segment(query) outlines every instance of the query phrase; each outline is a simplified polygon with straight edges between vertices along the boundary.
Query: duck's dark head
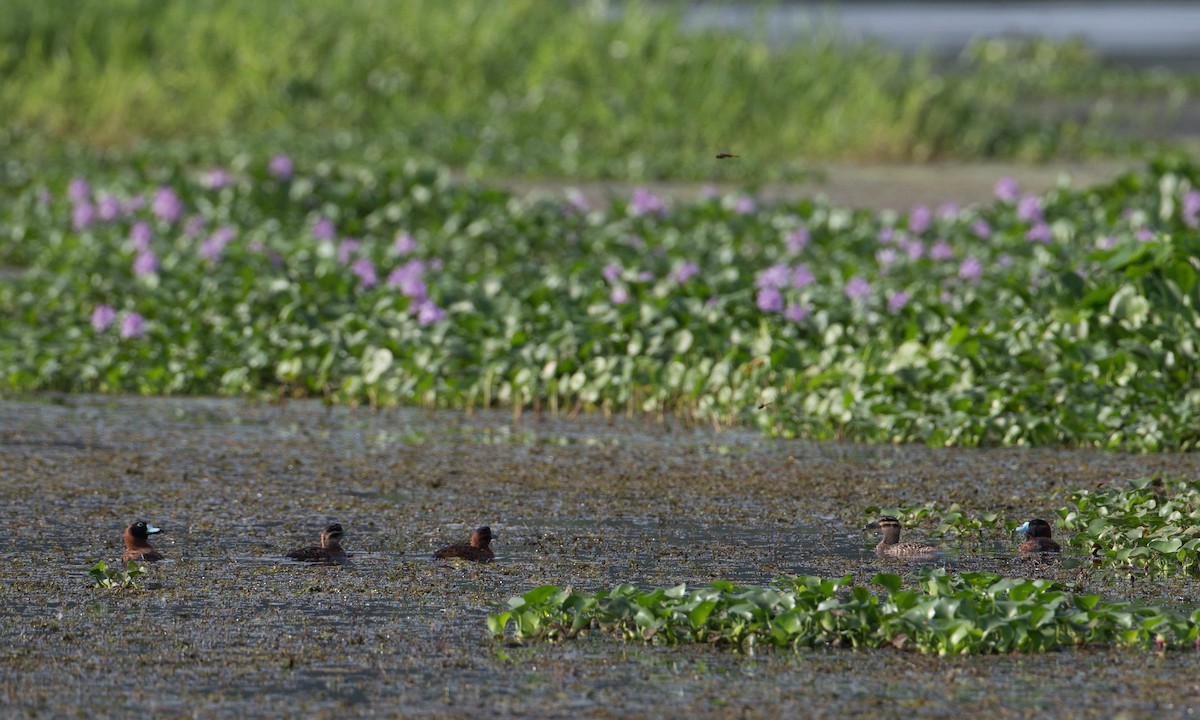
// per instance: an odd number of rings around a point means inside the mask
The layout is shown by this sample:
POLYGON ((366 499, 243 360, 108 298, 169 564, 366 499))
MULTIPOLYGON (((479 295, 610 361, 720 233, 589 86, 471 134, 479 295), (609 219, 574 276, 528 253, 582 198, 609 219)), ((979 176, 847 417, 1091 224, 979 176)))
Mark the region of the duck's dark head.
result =
POLYGON ((865 526, 862 530, 880 530, 883 535, 885 543, 894 543, 899 540, 901 525, 898 519, 892 516, 885 515, 865 526))
POLYGON ((331 523, 323 530, 320 535, 321 546, 326 548, 339 547, 344 534, 342 526, 338 523, 331 523))
POLYGON ((489 526, 484 526, 475 530, 472 534, 470 542, 473 547, 482 548, 487 548, 491 540, 498 539, 492 532, 489 526))
POLYGON ((144 540, 148 539, 149 535, 161 533, 161 529, 154 526, 143 520, 138 520, 127 527, 126 532, 129 535, 140 540, 144 540))
POLYGON ((1027 520, 1023 525, 1016 527, 1015 532, 1025 533, 1027 537, 1032 538, 1037 537, 1052 538, 1052 529, 1049 523, 1044 520, 1039 518, 1027 520))

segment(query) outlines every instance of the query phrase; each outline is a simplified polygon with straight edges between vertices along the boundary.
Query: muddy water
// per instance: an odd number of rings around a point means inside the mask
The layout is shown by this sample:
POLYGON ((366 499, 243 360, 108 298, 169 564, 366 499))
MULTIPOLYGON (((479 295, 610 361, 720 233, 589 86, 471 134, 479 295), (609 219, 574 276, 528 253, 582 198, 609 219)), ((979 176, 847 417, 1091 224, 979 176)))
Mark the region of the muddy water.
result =
MULTIPOLYGON (((596 590, 622 581, 657 586, 722 578, 764 584, 784 573, 851 574, 863 582, 882 569, 909 573, 917 567, 880 563, 871 551, 875 538, 861 534, 864 507, 934 501, 1017 516, 1047 515, 1068 490, 1156 472, 1196 476, 1200 457, 1188 455, 1124 456, 1085 451, 943 450, 772 441, 748 432, 668 428, 639 421, 513 419, 505 414, 327 409, 318 404, 252 405, 232 401, 73 397, 12 400, 0 404, 0 506, 8 536, 0 603, 0 715, 94 714, 235 717, 303 713, 321 718, 402 713, 414 715, 657 716, 666 708, 696 716, 833 716, 881 710, 934 717, 992 712, 1008 716, 1178 713, 1200 701, 1200 654, 1083 650, 1036 657, 927 658, 910 653, 829 651, 743 655, 705 648, 653 648, 594 637, 558 646, 509 647, 489 640, 483 617, 506 598, 547 582, 596 590), (98 559, 117 560, 122 526, 140 517, 166 530, 155 542, 169 559, 152 566, 140 592, 94 591, 85 570, 98 559), (333 520, 345 525, 352 562, 342 568, 293 564, 281 558, 333 520), (433 562, 430 553, 484 523, 498 534, 496 563, 479 567, 433 562)), ((937 565, 1051 577, 1112 596, 1195 604, 1200 595, 1190 582, 1152 583, 1100 578, 1079 561, 1035 567, 1013 559, 1008 537, 950 540, 937 565)))

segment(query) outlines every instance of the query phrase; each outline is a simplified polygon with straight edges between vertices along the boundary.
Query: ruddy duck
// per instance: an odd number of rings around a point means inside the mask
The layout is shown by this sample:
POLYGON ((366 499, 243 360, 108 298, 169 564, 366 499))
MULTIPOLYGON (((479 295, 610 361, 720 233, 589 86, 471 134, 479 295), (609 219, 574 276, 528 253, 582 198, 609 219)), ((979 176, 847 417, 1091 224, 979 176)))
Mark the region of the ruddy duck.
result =
POLYGON ((161 560, 165 557, 155 549, 148 541, 149 535, 162 533, 160 529, 142 520, 129 524, 124 533, 124 541, 126 549, 122 556, 122 562, 137 561, 151 562, 161 560))
POLYGON ((441 549, 434 553, 435 558, 443 559, 448 558, 459 558, 471 561, 482 562, 489 562, 495 557, 489 546, 490 541, 497 539, 492 533, 489 526, 479 528, 472 533, 469 544, 465 543, 454 544, 441 549))
POLYGON ((917 558, 933 556, 941 550, 937 546, 914 542, 899 543, 901 524, 894 516, 882 516, 877 520, 865 526, 864 530, 877 529, 882 531, 883 538, 875 548, 877 555, 881 557, 896 557, 917 558))
POLYGON ((1014 532, 1022 532, 1026 534, 1026 540, 1020 544, 1020 553, 1027 554, 1049 552, 1061 552, 1061 547, 1052 539, 1052 528, 1045 520, 1035 518, 1027 521, 1022 525, 1016 528, 1014 532))
POLYGON ((320 534, 320 545, 301 548, 287 554, 287 557, 299 561, 314 562, 344 563, 347 559, 347 555, 340 545, 344 532, 342 526, 336 522, 327 526, 320 534))

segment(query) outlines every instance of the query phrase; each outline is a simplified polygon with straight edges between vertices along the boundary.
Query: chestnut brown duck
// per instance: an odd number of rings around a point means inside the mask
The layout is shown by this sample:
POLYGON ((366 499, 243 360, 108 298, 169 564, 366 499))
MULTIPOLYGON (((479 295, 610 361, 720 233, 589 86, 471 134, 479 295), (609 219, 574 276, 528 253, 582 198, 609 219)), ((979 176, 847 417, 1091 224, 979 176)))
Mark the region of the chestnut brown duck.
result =
POLYGON ((1026 539, 1019 547, 1021 554, 1027 554, 1053 552, 1061 552, 1061 547, 1052 538, 1052 529, 1049 523, 1039 517, 1027 521, 1019 527, 1015 528, 1015 532, 1025 533, 1026 539))
POLYGON ((311 546, 295 550, 287 554, 288 558, 300 561, 307 562, 346 563, 348 557, 340 544, 344 534, 342 526, 338 523, 328 524, 320 533, 318 546, 311 546))
POLYGON ((494 552, 490 549, 489 545, 492 540, 497 539, 488 526, 484 526, 475 530, 471 535, 469 543, 462 543, 450 545, 435 552, 434 557, 440 559, 456 558, 478 562, 490 562, 494 557, 494 552))
POLYGON ((940 552, 940 548, 935 546, 916 542, 900 542, 901 525, 897 518, 890 516, 883 516, 865 526, 863 530, 881 530, 883 537, 874 550, 879 557, 905 558, 929 558, 940 552))
POLYGON ((122 562, 137 561, 153 562, 161 560, 165 557, 149 543, 148 537, 153 534, 158 534, 163 531, 143 520, 139 520, 126 527, 124 534, 124 542, 126 549, 122 556, 122 562))

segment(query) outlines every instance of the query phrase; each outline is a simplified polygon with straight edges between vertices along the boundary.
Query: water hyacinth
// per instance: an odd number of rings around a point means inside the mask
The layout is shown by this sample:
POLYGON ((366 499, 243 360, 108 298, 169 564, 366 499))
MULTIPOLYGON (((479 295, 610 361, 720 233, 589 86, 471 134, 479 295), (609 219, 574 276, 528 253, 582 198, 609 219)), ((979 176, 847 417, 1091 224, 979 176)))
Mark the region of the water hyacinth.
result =
POLYGON ((937 212, 937 218, 944 220, 953 220, 960 214, 960 208, 956 203, 947 201, 939 205, 937 212))
POLYGON ((567 202, 567 206, 577 212, 587 214, 590 210, 590 206, 585 195, 577 189, 573 188, 568 188, 564 194, 567 202))
POLYGON ((883 248, 875 252, 875 258, 881 269, 885 270, 895 263, 897 256, 896 250, 892 248, 883 248))
POLYGON ((103 222, 111 222, 117 218, 121 212, 121 202, 113 195, 106 193, 102 193, 97 201, 97 216, 103 222))
POLYGON ((930 259, 937 261, 945 261, 953 259, 954 255, 954 251, 951 245, 943 239, 939 239, 931 248, 929 254, 930 259))
POLYGON ((924 205, 916 205, 910 212, 908 223, 908 230, 915 235, 922 234, 931 227, 933 218, 932 213, 928 207, 924 205))
POLYGON ((623 268, 620 263, 614 262, 610 262, 602 269, 602 275, 609 284, 615 283, 620 277, 623 271, 623 268))
POLYGON ((273 156, 270 160, 267 167, 270 174, 280 180, 288 180, 292 177, 294 170, 292 159, 286 154, 281 153, 273 156))
POLYGON ((789 253, 794 254, 798 254, 804 250, 810 242, 810 234, 808 228, 804 226, 801 226, 788 233, 785 239, 785 244, 789 253))
POLYGON ((775 264, 765 269, 759 273, 755 285, 759 288, 785 288, 791 283, 793 274, 791 269, 785 264, 775 264))
POLYGON ((75 204, 83 203, 87 201, 91 198, 91 188, 89 183, 86 178, 76 176, 70 182, 68 186, 67 195, 70 201, 75 204))
POLYGON ((418 301, 426 300, 428 292, 427 286, 422 276, 425 271, 425 264, 419 260, 414 259, 392 270, 387 279, 387 286, 398 289, 403 295, 418 301))
POLYGON ((756 304, 759 309, 764 312, 781 312, 784 308, 784 302, 782 294, 776 287, 761 287, 758 291, 756 297, 756 304))
POLYGON ((315 220, 312 229, 312 235, 315 239, 323 241, 332 241, 336 236, 336 229, 333 221, 328 218, 320 217, 315 220))
POLYGON ((208 224, 208 219, 201 214, 197 213, 190 216, 185 223, 184 232, 186 236, 194 238, 200 236, 208 224))
POLYGON ((699 274, 700 270, 698 265, 692 261, 687 261, 671 272, 670 279, 679 284, 683 284, 693 277, 699 274))
POLYGON ((361 241, 353 238, 348 238, 343 240, 338 244, 337 253, 338 262, 343 265, 348 265, 355 254, 358 253, 362 246, 361 241))
POLYGON ((910 295, 905 291, 902 290, 889 293, 887 300, 887 309, 891 312, 895 314, 907 306, 910 300, 910 295))
POLYGON ((82 202, 73 206, 71 224, 74 231, 79 232, 88 228, 94 223, 96 215, 94 206, 87 202, 82 202))
POLYGON ((137 253, 132 266, 132 270, 135 277, 141 277, 153 275, 158 271, 159 264, 157 256, 152 252, 148 250, 137 253))
POLYGON ((206 172, 203 178, 203 185, 210 190, 218 190, 224 188, 232 183, 232 176, 224 168, 214 168, 206 172))
POLYGON ((416 304, 416 316, 418 324, 423 326, 433 324, 440 322, 446 318, 446 312, 431 300, 426 299, 416 304))
POLYGON ((168 223, 175 223, 184 215, 183 203, 173 188, 166 186, 161 186, 155 191, 151 206, 152 213, 160 219, 168 223))
POLYGON ((124 315, 121 324, 119 334, 122 339, 134 339, 143 337, 145 332, 145 321, 142 315, 135 312, 129 312, 124 315))
POLYGON ((791 281, 792 288, 800 289, 815 283, 815 276, 806 264, 801 263, 796 265, 792 272, 791 281))
POLYGON ((982 275, 983 267, 980 261, 974 257, 969 257, 964 259, 960 265, 958 272, 958 277, 964 280, 972 282, 978 281, 982 275))
POLYGON ((1050 226, 1044 222, 1039 221, 1032 226, 1026 233, 1026 239, 1030 242, 1048 244, 1052 241, 1053 236, 1050 226))
POLYGON ((1191 228, 1195 228, 1200 227, 1200 191, 1193 189, 1186 192, 1181 202, 1180 211, 1181 217, 1185 225, 1191 228))
POLYGON ((151 243, 153 236, 153 231, 148 223, 140 221, 133 224, 130 229, 129 236, 129 240, 130 244, 135 251, 139 253, 144 253, 150 250, 151 243))
POLYGON ((980 239, 989 239, 992 235, 992 229, 987 221, 980 219, 971 224, 971 231, 980 239))
POLYGON ((397 256, 402 257, 412 254, 417 248, 415 240, 412 235, 406 232, 400 232, 395 236, 393 244, 393 251, 397 256))
POLYGON ((370 288, 377 284, 377 278, 375 266, 369 258, 360 258, 351 265, 351 272, 358 277, 362 288, 370 288))
POLYGON ((1040 198, 1035 195, 1024 195, 1020 200, 1017 206, 1017 219, 1025 222, 1034 221, 1040 221, 1044 218, 1040 198))
POLYGON ((645 187, 638 187, 633 192, 628 207, 629 214, 633 216, 640 216, 650 214, 663 214, 666 210, 665 203, 655 194, 645 187))
POLYGON ((628 289, 622 285, 614 286, 610 293, 610 302, 615 305, 620 305, 629 301, 630 297, 628 289))
POLYGON ((853 276, 846 284, 844 288, 844 292, 847 297, 852 300, 865 300, 870 294, 872 289, 870 284, 863 276, 853 276))
POLYGON ((996 184, 994 190, 994 195, 996 199, 1002 202, 1011 203, 1015 202, 1020 196, 1020 190, 1018 182, 1010 176, 1004 176, 996 184))
POLYGON ((924 243, 919 240, 913 240, 905 241, 902 245, 905 253, 910 260, 918 260, 924 256, 926 251, 926 247, 924 243))
POLYGON ((229 226, 223 226, 209 236, 202 244, 199 252, 201 257, 207 261, 212 262, 216 262, 227 245, 235 239, 236 235, 236 230, 229 226))
POLYGON ((790 321, 796 323, 800 323, 804 321, 811 315, 812 309, 810 305, 797 303, 789 303, 783 312, 785 318, 790 321))
POLYGON ((117 314, 115 310, 112 306, 105 304, 99 304, 94 309, 91 318, 91 324, 93 328, 97 333, 102 332, 112 325, 116 318, 117 314))
POLYGON ((755 201, 750 196, 740 196, 735 200, 733 207, 733 212, 740 215, 748 215, 754 213, 757 207, 755 201))

